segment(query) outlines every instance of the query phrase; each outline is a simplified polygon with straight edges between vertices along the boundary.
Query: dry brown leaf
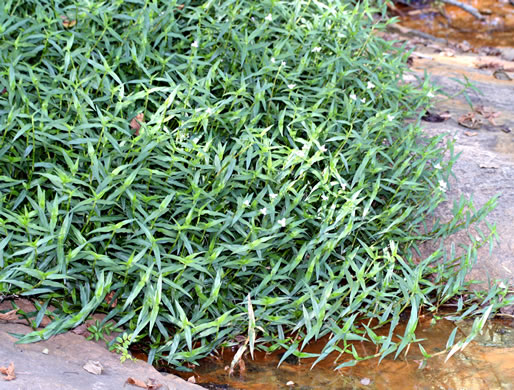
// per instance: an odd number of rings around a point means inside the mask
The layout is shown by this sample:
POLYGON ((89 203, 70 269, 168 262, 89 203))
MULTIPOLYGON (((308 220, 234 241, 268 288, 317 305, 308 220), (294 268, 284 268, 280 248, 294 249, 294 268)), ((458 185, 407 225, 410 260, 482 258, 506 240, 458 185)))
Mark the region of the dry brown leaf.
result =
POLYGON ((103 371, 103 367, 100 362, 91 360, 89 360, 82 368, 92 374, 97 375, 101 375, 103 371))
POLYGON ((474 65, 479 69, 495 69, 493 70, 499 69, 503 69, 503 65, 499 64, 501 63, 489 62, 478 62, 474 65))
POLYGON ((502 113, 494 111, 492 108, 488 108, 481 105, 479 105, 473 110, 477 113, 485 117, 492 125, 497 126, 497 125, 494 120, 495 118, 499 117, 502 113))
POLYGON ((150 390, 156 390, 162 387, 162 384, 158 383, 157 382, 155 379, 151 378, 150 377, 147 383, 147 389, 150 390))
POLYGON ((143 381, 136 379, 132 377, 129 377, 126 381, 126 382, 124 383, 129 384, 146 389, 148 389, 148 387, 143 381))
POLYGON ((9 366, 7 368, 5 367, 0 366, 0 374, 4 375, 6 376, 2 378, 6 381, 10 381, 15 379, 16 377, 14 370, 15 370, 15 367, 13 362, 11 362, 9 366))
POLYGON ((19 309, 15 309, 5 313, 0 313, 0 320, 5 321, 14 321, 18 319, 18 317, 16 314, 18 310, 19 309))
POLYGON ((469 137, 473 137, 477 135, 477 133, 468 131, 464 132, 465 135, 469 137))
POLYGON ((180 10, 184 9, 185 5, 183 4, 181 4, 176 7, 180 10))
POLYGON ((461 126, 473 129, 476 129, 480 127, 482 123, 480 119, 475 117, 475 113, 471 112, 470 112, 459 117, 458 122, 461 126))
POLYGON ((144 113, 139 113, 132 119, 130 123, 130 127, 135 130, 135 135, 137 136, 139 135, 139 131, 141 127, 141 124, 144 123, 144 113))
POLYGON ((110 293, 106 295, 105 300, 105 301, 109 306, 111 308, 115 308, 117 305, 117 299, 112 300, 115 294, 115 291, 111 291, 110 293))

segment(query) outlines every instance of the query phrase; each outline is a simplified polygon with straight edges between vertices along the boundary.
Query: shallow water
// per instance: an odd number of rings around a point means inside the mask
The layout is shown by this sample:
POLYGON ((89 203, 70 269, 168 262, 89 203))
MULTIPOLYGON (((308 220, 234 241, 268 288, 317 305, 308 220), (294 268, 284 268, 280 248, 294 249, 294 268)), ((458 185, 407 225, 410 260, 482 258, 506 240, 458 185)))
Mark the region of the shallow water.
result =
MULTIPOLYGON (((344 361, 343 357, 334 365, 335 356, 331 356, 311 370, 309 360, 302 360, 299 364, 292 359, 277 367, 281 354, 277 353, 271 354, 258 353, 253 361, 248 353, 244 355, 245 367, 243 372, 237 371, 230 377, 225 369, 230 363, 235 351, 225 350, 221 356, 204 359, 194 373, 174 372, 186 379, 194 375, 196 383, 212 383, 228 386, 220 388, 252 390, 297 389, 307 390, 312 389, 342 390, 349 389, 405 389, 419 390, 432 389, 463 389, 467 390, 500 389, 514 389, 514 320, 493 320, 487 325, 482 334, 462 352, 455 355, 445 363, 446 354, 429 359, 425 368, 419 369, 422 356, 417 347, 412 346, 407 356, 394 360, 386 358, 378 365, 377 359, 360 362, 357 366, 334 371, 334 367, 344 361), (285 385, 290 381, 295 383, 291 386, 285 385)), ((443 320, 432 326, 429 320, 423 320, 416 334, 417 338, 423 338, 422 344, 429 354, 443 349, 453 328, 453 323, 443 320)), ((457 339, 467 334, 471 328, 471 323, 461 322, 458 326, 457 339)), ((375 354, 374 346, 357 343, 356 347, 360 353, 375 354)), ((326 339, 310 346, 308 351, 319 351, 326 342, 326 339)))
POLYGON ((459 42, 466 41, 474 47, 485 46, 514 46, 514 6, 510 4, 508 0, 462 0, 463 3, 471 5, 480 11, 486 17, 482 22, 458 7, 447 5, 442 6, 446 17, 442 15, 434 5, 418 9, 399 6, 400 11, 404 14, 400 18, 401 25, 428 33, 435 36, 459 42))

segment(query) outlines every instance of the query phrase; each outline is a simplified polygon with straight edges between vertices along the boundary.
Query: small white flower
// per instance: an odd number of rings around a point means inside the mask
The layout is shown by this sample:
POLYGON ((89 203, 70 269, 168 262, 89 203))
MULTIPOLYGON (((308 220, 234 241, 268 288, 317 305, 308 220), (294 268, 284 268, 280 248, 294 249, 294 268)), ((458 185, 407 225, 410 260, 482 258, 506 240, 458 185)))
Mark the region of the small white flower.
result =
POLYGON ((351 93, 349 97, 351 97, 349 98, 355 101, 357 98, 357 96, 356 95, 352 93, 352 95, 351 93))
POLYGON ((333 209, 337 208, 336 207, 336 204, 332 204, 330 208, 333 209))
POLYGON ((305 151, 303 150, 295 150, 293 153, 297 155, 302 158, 306 157, 305 156, 305 151))
POLYGON ((436 96, 431 92, 433 91, 429 91, 427 95, 428 98, 433 98, 436 96))
POLYGON ((370 81, 368 81, 367 86, 368 89, 372 89, 376 86, 370 81))
POLYGON ((321 198, 323 199, 321 200, 327 201, 329 199, 328 196, 327 196, 324 194, 322 194, 321 198))
POLYGON ((365 103, 366 102, 366 98, 361 98, 363 99, 360 99, 362 103, 365 103))
POLYGON ((325 145, 321 145, 319 149, 320 152, 323 153, 327 151, 327 149, 325 145))
POLYGON ((504 289, 507 287, 503 282, 500 282, 498 286, 499 288, 504 289))
POLYGON ((271 61, 274 65, 276 61, 276 60, 273 56, 271 59, 271 61))
POLYGON ((286 62, 284 61, 283 61, 280 63, 282 64, 280 65, 285 67, 286 66, 286 62))
POLYGON ((438 163, 437 163, 432 167, 435 169, 442 169, 441 165, 438 163))
POLYGON ((320 52, 321 51, 321 47, 314 47, 312 50, 312 52, 320 52))
POLYGON ((272 15, 271 13, 269 14, 265 17, 265 21, 266 20, 270 22, 272 21, 272 15))
POLYGON ((388 114, 387 116, 387 120, 389 121, 393 121, 395 117, 393 116, 395 115, 388 114))
POLYGON ((198 48, 199 46, 198 41, 195 40, 191 45, 193 48, 198 48))
POLYGON ((286 225, 286 218, 283 218, 277 221, 280 226, 285 227, 286 225))
POLYGON ((276 199, 278 195, 274 193, 270 193, 269 196, 272 200, 276 199))
POLYGON ((247 198, 243 203, 243 204, 245 207, 249 207, 250 206, 250 202, 247 198))
POLYGON ((287 85, 289 89, 294 89, 296 86, 296 84, 292 83, 294 84, 289 84, 287 85))
POLYGON ((262 208, 261 210, 260 208, 260 213, 264 215, 267 215, 267 209, 266 208, 262 208))
POLYGON ((206 111, 206 112, 208 115, 212 115, 213 111, 212 108, 208 107, 206 111))
POLYGON ((447 188, 447 185, 445 181, 443 180, 439 180, 439 188, 442 192, 446 192, 447 188))

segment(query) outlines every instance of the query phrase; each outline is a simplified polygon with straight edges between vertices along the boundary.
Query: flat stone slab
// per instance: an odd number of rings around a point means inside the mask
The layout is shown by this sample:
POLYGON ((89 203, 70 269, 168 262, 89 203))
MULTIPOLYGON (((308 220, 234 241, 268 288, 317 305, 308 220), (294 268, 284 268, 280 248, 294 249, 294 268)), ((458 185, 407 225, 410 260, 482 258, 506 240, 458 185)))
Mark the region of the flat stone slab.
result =
POLYGON ((8 367, 11 361, 14 365, 16 378, 11 381, 6 381, 0 378, 0 389, 5 390, 118 390, 143 389, 126 383, 127 379, 131 377, 145 383, 154 383, 154 390, 202 390, 202 387, 195 385, 173 375, 163 375, 150 365, 141 360, 120 362, 120 355, 109 352, 106 348, 79 335, 70 332, 55 336, 49 340, 28 344, 15 344, 17 339, 12 334, 25 334, 31 331, 28 326, 16 323, 4 323, 0 323, 0 366, 8 367), (103 369, 100 375, 92 374, 82 367, 89 362, 98 362, 103 369))
MULTIPOLYGON (((434 52, 435 45, 431 44, 428 48, 416 47, 416 51, 419 55, 414 54, 412 70, 421 78, 427 69, 431 80, 447 94, 453 96, 462 90, 462 84, 466 76, 482 93, 467 90, 473 109, 462 95, 449 99, 441 94, 436 96, 433 112, 438 113, 448 110, 452 118, 440 123, 424 122, 423 129, 429 135, 448 134, 446 139, 454 138, 454 152, 461 155, 453 167, 454 177, 450 178, 448 194, 449 201, 441 205, 435 213, 442 221, 450 219, 454 201, 459 199, 461 195, 472 197, 476 208, 480 207, 495 195, 499 196, 495 210, 485 219, 496 226, 499 242, 491 251, 488 244, 478 250, 477 263, 467 279, 481 280, 491 284, 495 278, 514 285, 514 80, 499 80, 493 76, 494 68, 479 69, 477 64, 499 64, 507 70, 507 75, 514 79, 514 62, 501 57, 481 56, 469 53, 449 55, 444 50, 440 53, 434 52), (492 122, 482 117, 482 124, 476 129, 465 128, 458 123, 461 116, 476 110, 480 105, 495 113, 492 122)), ((478 237, 477 230, 471 229, 454 235, 445 243, 447 248, 454 244, 458 256, 460 243, 470 243, 468 234, 478 237)), ((488 231, 486 223, 478 225, 484 232, 488 231)), ((431 244, 427 244, 427 250, 435 249, 431 244)), ((488 287, 482 283, 481 287, 488 287)))

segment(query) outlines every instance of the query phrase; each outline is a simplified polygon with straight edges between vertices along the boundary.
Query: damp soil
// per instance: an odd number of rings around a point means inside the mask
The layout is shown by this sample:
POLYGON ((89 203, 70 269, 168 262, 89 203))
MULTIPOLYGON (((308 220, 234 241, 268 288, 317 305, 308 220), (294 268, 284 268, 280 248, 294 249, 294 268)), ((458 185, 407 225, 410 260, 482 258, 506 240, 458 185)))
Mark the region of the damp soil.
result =
MULTIPOLYGON (((411 389, 415 390, 434 389, 514 389, 514 319, 510 317, 489 321, 481 334, 461 352, 456 354, 445 362, 446 353, 429 359, 424 365, 422 355, 418 347, 414 345, 409 349, 407 354, 402 353, 397 359, 387 357, 379 363, 378 358, 359 362, 355 367, 335 368, 345 361, 351 360, 351 356, 332 354, 312 368, 313 359, 305 359, 299 360, 293 356, 288 357, 279 367, 278 364, 285 351, 278 351, 271 354, 256 350, 253 360, 248 352, 243 355, 244 367, 235 369, 233 374, 229 375, 227 370, 238 347, 228 348, 200 361, 200 365, 191 372, 180 372, 164 366, 159 367, 161 371, 166 371, 190 380, 209 389, 227 389, 258 390, 293 389, 310 390, 319 389, 334 390, 357 389, 411 389)), ((462 338, 469 334, 472 322, 464 321, 457 323, 441 319, 435 323, 425 316, 420 322, 416 335, 427 352, 431 354, 444 350, 448 339, 454 327, 458 326, 457 339, 462 338)), ((376 351, 374 345, 357 342, 354 346, 360 355, 373 355, 376 351)), ((305 352, 320 352, 329 339, 324 338, 307 346, 305 352)))
POLYGON ((459 42, 467 41, 471 46, 478 47, 487 46, 514 47, 514 2, 507 0, 462 0, 462 3, 471 5, 484 15, 484 20, 479 20, 462 9, 455 6, 439 4, 431 1, 422 1, 415 0, 409 1, 396 2, 394 13, 399 16, 399 24, 403 26, 430 34, 437 37, 459 42))

